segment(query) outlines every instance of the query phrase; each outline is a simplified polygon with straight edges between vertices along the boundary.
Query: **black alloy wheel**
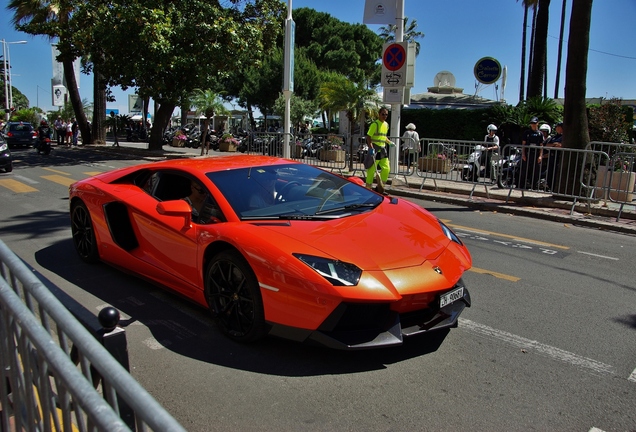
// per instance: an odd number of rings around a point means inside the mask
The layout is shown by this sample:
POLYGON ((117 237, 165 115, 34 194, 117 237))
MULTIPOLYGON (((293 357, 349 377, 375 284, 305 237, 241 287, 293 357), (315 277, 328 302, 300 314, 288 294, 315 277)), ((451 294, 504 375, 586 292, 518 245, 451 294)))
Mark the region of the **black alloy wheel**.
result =
POLYGON ((234 340, 241 342, 252 342, 262 338, 267 330, 264 318, 263 304, 257 279, 249 265, 239 252, 231 250, 218 253, 210 261, 205 272, 205 288, 208 304, 214 320, 224 334, 234 340))
POLYGON ((73 206, 71 214, 71 226, 73 242, 76 250, 81 259, 88 263, 95 263, 99 261, 99 255, 96 242, 96 239, 90 214, 84 202, 80 202, 73 206))

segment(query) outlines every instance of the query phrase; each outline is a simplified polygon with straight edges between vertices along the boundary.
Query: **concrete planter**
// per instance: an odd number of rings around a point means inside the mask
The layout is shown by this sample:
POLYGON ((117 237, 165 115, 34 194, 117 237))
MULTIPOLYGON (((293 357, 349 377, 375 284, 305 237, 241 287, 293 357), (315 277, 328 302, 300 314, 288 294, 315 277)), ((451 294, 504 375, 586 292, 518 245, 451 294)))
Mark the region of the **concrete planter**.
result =
POLYGON ((430 158, 422 158, 418 160, 418 164, 419 170, 424 172, 441 173, 449 173, 453 167, 449 159, 430 158))
POLYGON ((607 167, 602 166, 598 168, 596 186, 598 196, 606 200, 610 199, 617 202, 623 202, 632 203, 634 196, 634 188, 636 180, 636 173, 632 172, 621 172, 617 171, 613 172, 608 171, 607 167))

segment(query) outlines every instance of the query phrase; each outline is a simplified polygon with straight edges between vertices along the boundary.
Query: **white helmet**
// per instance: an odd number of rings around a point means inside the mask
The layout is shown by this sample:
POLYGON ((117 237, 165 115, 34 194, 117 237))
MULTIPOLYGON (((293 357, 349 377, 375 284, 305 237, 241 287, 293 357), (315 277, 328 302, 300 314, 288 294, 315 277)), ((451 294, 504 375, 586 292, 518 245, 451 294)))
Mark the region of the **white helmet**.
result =
POLYGON ((547 131, 548 134, 552 133, 551 132, 551 127, 547 124, 542 124, 539 128, 540 131, 547 131))
POLYGON ((498 130, 496 126, 493 124, 491 124, 487 126, 487 132, 491 132, 492 131, 496 132, 498 130))

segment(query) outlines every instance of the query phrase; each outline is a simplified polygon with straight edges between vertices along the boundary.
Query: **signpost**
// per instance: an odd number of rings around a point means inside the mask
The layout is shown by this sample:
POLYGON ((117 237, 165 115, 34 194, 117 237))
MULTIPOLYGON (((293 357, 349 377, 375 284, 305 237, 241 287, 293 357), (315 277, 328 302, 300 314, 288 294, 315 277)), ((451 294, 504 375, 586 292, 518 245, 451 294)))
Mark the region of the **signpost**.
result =
POLYGON ((484 57, 477 61, 474 68, 474 76, 480 83, 485 84, 493 84, 498 81, 501 75, 502 71, 500 63, 495 59, 491 57, 484 57))
POLYGON ((407 71, 407 58, 408 42, 399 42, 397 43, 388 43, 384 45, 383 54, 381 85, 386 88, 389 87, 403 87, 406 85, 407 71))

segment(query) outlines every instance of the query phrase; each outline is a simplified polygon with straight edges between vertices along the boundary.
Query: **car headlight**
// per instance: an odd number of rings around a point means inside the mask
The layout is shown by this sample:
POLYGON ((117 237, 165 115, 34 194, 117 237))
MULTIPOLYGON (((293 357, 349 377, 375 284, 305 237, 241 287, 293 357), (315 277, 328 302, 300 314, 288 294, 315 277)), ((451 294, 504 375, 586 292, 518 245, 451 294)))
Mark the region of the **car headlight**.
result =
POLYGON ((438 222, 440 225, 442 230, 447 237, 452 241, 460 245, 464 245, 461 241, 453 231, 442 222, 438 220, 438 222))
POLYGON ((307 265, 335 286, 354 286, 358 284, 361 276, 362 270, 356 266, 352 264, 336 260, 309 255, 295 253, 294 256, 307 265))
POLYGON ((6 144, 1 144, 0 147, 0 151, 6 151, 8 148, 8 144, 4 143, 6 144))

